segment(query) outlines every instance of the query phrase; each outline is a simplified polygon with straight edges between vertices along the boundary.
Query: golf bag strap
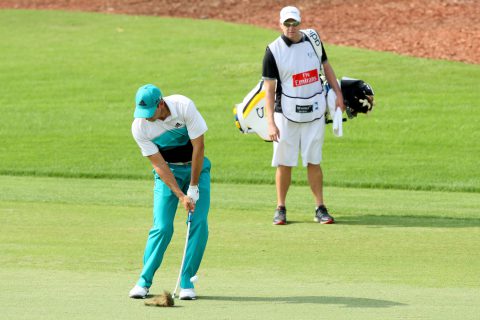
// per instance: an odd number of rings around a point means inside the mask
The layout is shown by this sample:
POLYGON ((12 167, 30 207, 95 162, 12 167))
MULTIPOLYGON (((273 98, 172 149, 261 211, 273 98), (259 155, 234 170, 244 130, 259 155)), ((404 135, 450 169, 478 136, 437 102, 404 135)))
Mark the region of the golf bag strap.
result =
POLYGON ((319 73, 320 71, 320 76, 324 76, 324 74, 322 64, 322 43, 318 34, 314 29, 306 29, 304 30, 300 30, 307 38, 313 47, 319 60, 320 64, 319 73))

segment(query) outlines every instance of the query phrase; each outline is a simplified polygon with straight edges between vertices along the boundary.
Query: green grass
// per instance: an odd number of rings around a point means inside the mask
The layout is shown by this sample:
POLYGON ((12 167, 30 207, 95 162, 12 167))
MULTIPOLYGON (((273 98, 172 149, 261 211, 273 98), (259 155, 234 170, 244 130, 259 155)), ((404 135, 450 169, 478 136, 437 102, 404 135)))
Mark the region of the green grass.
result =
MULTIPOLYGON (((3 42, 0 57, 0 80, 2 87, 0 98, 0 113, 3 120, 0 129, 0 174, 70 177, 144 178, 149 175, 148 162, 142 159, 130 133, 135 91, 142 84, 153 82, 162 88, 165 94, 182 93, 192 98, 205 117, 209 126, 206 151, 213 164, 212 178, 217 182, 246 183, 273 183, 274 175, 270 167, 271 145, 263 142, 255 136, 242 136, 234 126, 231 110, 260 78, 262 58, 265 46, 277 36, 277 32, 244 25, 236 25, 217 21, 40 11, 2 10, 0 14, 0 36, 3 42)), ((475 111, 479 107, 480 95, 474 84, 480 76, 480 66, 443 61, 420 59, 345 47, 327 45, 327 52, 338 76, 358 77, 367 81, 376 89, 377 109, 368 117, 361 116, 345 124, 343 139, 334 138, 328 126, 324 152, 325 183, 331 186, 479 192, 480 178, 477 168, 477 160, 480 156, 479 133, 475 111)), ((298 169, 294 171, 294 184, 306 184, 305 170, 298 169)))
MULTIPOLYGON (((478 244, 480 240, 479 197, 474 194, 417 191, 327 188, 326 192, 339 223, 335 225, 323 226, 312 222, 312 208, 305 200, 309 188, 302 186, 291 188, 289 217, 292 223, 284 228, 271 226, 271 203, 275 200, 272 186, 255 186, 255 197, 247 197, 252 189, 251 185, 214 184, 212 190, 212 208, 210 212, 210 240, 201 270, 197 291, 203 299, 193 302, 177 302, 180 308, 168 309, 145 308, 142 301, 128 300, 127 293, 136 280, 141 267, 141 257, 151 220, 151 181, 10 177, 2 176, 0 180, 0 246, 2 254, 0 269, 0 300, 3 314, 28 319, 68 318, 72 319, 191 318, 193 313, 196 319, 314 319, 320 314, 330 319, 397 319, 418 318, 427 319, 452 318, 474 319, 480 310, 480 290, 478 244)), ((184 244, 185 218, 179 210, 175 224, 176 232, 152 287, 152 295, 173 289, 184 244)))

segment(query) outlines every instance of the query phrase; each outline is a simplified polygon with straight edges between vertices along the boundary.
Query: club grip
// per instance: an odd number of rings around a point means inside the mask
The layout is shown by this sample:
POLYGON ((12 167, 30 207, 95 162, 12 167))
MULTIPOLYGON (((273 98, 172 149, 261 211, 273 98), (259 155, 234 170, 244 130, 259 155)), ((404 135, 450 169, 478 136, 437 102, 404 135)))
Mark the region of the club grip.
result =
POLYGON ((188 211, 187 224, 191 222, 191 218, 192 218, 193 211, 190 210, 188 211))

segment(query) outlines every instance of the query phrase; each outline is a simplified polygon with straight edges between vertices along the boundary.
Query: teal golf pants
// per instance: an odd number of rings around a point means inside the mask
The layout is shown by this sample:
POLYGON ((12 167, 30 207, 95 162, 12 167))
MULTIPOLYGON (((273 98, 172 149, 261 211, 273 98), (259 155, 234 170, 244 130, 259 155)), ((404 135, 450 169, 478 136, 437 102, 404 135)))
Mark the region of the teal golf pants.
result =
MULTIPOLYGON (((154 171, 155 180, 153 216, 153 225, 150 230, 144 254, 143 264, 144 264, 140 278, 136 285, 144 287, 151 287, 155 272, 161 264, 166 250, 172 237, 174 230, 173 224, 178 205, 179 200, 166 184, 165 184, 154 171)), ((185 289, 194 287, 189 279, 196 274, 201 262, 206 247, 208 236, 208 224, 207 219, 210 203, 210 169, 211 165, 209 159, 205 158, 199 181, 199 191, 200 197, 196 204, 195 210, 192 215, 187 249, 181 277, 180 287, 185 289)), ((182 165, 168 164, 174 175, 179 186, 186 195, 190 183, 191 173, 191 165, 182 165)), ((186 216, 183 207, 179 210, 186 216)))

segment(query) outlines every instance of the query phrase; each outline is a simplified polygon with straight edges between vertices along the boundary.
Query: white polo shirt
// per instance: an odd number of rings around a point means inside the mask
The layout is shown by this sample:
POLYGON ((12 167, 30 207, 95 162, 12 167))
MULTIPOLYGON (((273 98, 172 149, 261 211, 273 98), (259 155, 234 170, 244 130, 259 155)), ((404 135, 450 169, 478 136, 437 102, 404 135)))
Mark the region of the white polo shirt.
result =
POLYGON ((151 156, 159 151, 167 162, 184 162, 191 161, 192 146, 190 140, 197 138, 205 133, 208 129, 205 121, 197 109, 192 100, 182 95, 172 95, 163 98, 172 114, 164 120, 157 120, 153 122, 149 121, 144 118, 135 118, 131 128, 133 137, 140 148, 143 156, 151 156))

